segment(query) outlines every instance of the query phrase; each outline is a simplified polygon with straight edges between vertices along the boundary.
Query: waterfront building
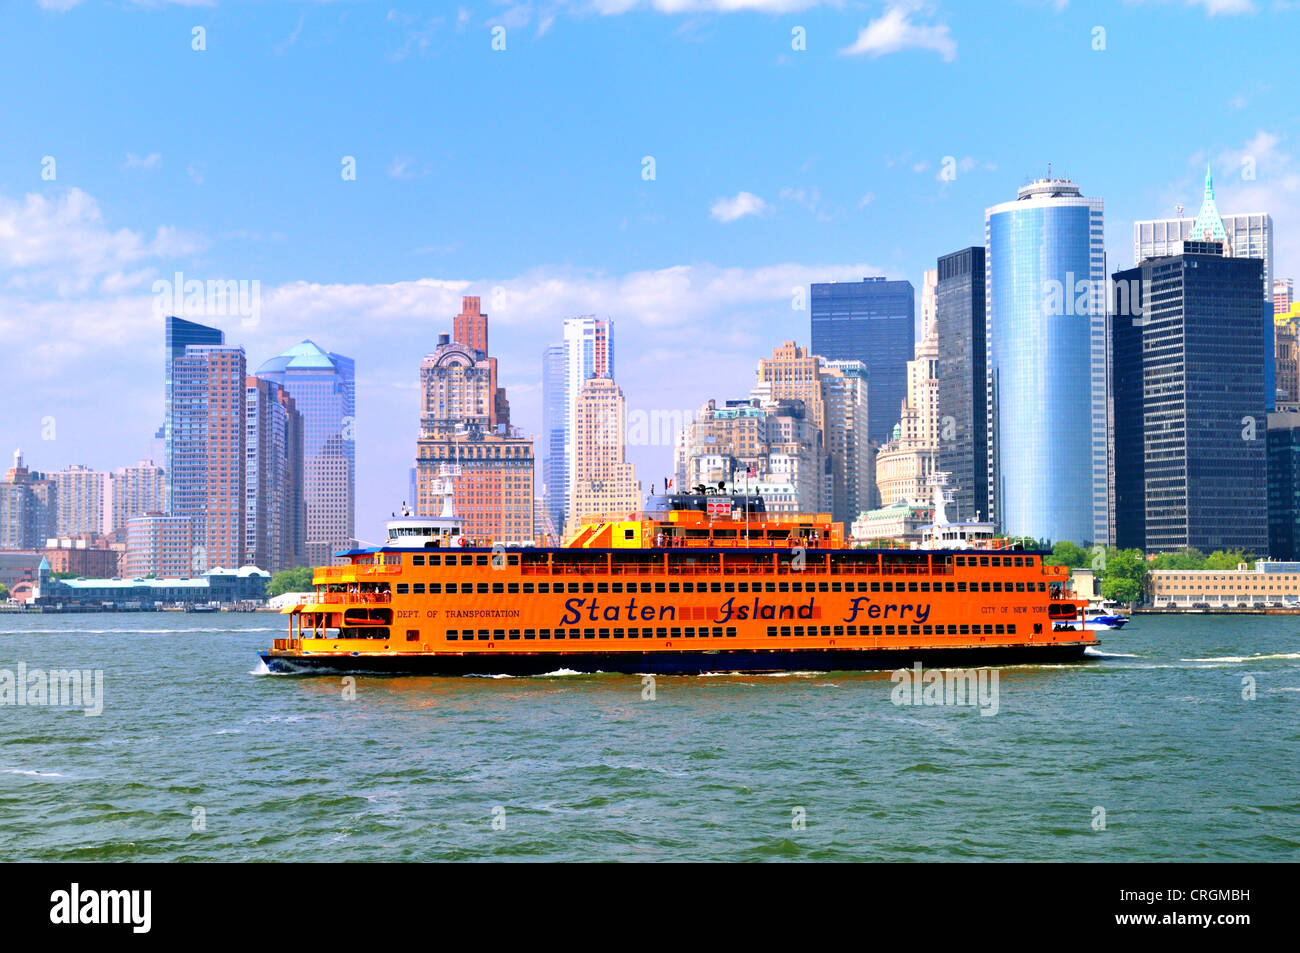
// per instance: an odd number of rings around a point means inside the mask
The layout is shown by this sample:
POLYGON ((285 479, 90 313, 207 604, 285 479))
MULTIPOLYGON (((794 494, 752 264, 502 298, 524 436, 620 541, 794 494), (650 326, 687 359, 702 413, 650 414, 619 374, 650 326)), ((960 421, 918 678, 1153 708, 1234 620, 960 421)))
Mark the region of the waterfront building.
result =
POLYGON ((951 475, 956 519, 980 519, 988 514, 988 437, 985 334, 986 328, 985 271, 985 249, 975 245, 939 258, 935 291, 935 335, 938 349, 937 394, 939 426, 938 447, 938 469, 951 475))
POLYGON ((134 465, 120 468, 111 475, 111 534, 121 542, 125 539, 125 524, 130 517, 165 511, 166 490, 165 471, 151 460, 143 460, 134 465))
POLYGON ((914 500, 900 499, 883 507, 861 513, 851 524, 851 535, 855 544, 868 546, 873 545, 920 542, 922 536, 921 529, 933 522, 933 505, 914 500))
POLYGON ((311 340, 305 340, 259 366, 256 376, 279 384, 292 399, 303 420, 303 474, 306 532, 304 561, 312 566, 333 563, 333 553, 352 547, 355 538, 356 482, 355 431, 355 362, 350 358, 324 349, 311 340))
POLYGON ((1257 294, 1263 263, 1260 259, 1225 257, 1222 242, 1187 242, 1182 254, 1146 260, 1139 267, 1116 273, 1111 382, 1114 404, 1114 484, 1116 545, 1156 554, 1191 547, 1206 551, 1239 548, 1259 555, 1268 551, 1266 462, 1267 340, 1272 306, 1257 294))
POLYGON ((89 533, 103 533, 108 495, 105 490, 109 474, 78 465, 73 465, 50 476, 56 484, 58 500, 56 530, 58 536, 70 536, 89 533))
POLYGON ((20 450, 15 450, 12 464, 0 482, 0 550, 36 550, 46 538, 57 535, 58 513, 58 486, 50 474, 29 470, 25 464, 20 450))
POLYGON ((574 496, 565 537, 569 538, 576 534, 585 518, 600 515, 621 515, 642 509, 641 483, 636 479, 634 464, 626 461, 626 402, 622 391, 610 377, 594 377, 585 381, 579 390, 574 412, 574 496))
POLYGON ((84 533, 75 535, 52 538, 45 541, 43 552, 52 573, 70 573, 85 577, 116 577, 121 575, 125 546, 97 533, 84 533))
POLYGON ((218 603, 226 605, 264 601, 266 585, 272 574, 251 565, 236 569, 216 568, 195 576, 144 579, 140 578, 115 579, 101 578, 50 580, 42 586, 39 603, 72 605, 111 603, 115 606, 137 604, 151 609, 158 603, 168 604, 183 603, 188 605, 218 603))
POLYGON ((1083 197, 1079 186, 1069 180, 1048 178, 1019 188, 1017 199, 986 209, 986 370, 990 439, 989 514, 1005 534, 1085 544, 1106 542, 1109 530, 1109 482, 1106 375, 1106 285, 1103 199, 1083 197))
MULTIPOLYGON (((453 342, 446 333, 439 335, 436 348, 421 363, 421 422, 416 455, 416 515, 435 516, 442 512, 445 482, 452 482, 454 505, 466 536, 499 542, 520 543, 533 541, 534 459, 533 442, 501 418, 501 409, 508 406, 496 385, 495 368, 488 355, 465 343, 453 342)), ((481 330, 483 342, 488 337, 485 325, 481 330)))
POLYGON ((1151 603, 1157 607, 1191 608, 1199 604, 1213 608, 1245 606, 1255 608, 1278 606, 1300 608, 1300 562, 1289 561, 1277 562, 1259 559, 1251 566, 1243 563, 1235 570, 1152 570, 1148 580, 1151 603))
POLYGON ((195 550, 195 522, 191 517, 155 513, 129 518, 126 522, 126 546, 122 574, 125 578, 164 577, 187 577, 201 573, 205 569, 203 556, 195 550))
POLYGON ((246 383, 245 549, 243 563, 257 566, 273 573, 306 564, 306 518, 304 476, 304 424, 294 400, 283 387, 271 380, 248 376, 246 383))
POLYGON ((811 352, 828 360, 858 360, 867 368, 869 438, 879 444, 889 440, 897 410, 906 396, 906 365, 912 354, 915 337, 915 293, 911 281, 869 277, 859 282, 815 283, 811 285, 811 352))

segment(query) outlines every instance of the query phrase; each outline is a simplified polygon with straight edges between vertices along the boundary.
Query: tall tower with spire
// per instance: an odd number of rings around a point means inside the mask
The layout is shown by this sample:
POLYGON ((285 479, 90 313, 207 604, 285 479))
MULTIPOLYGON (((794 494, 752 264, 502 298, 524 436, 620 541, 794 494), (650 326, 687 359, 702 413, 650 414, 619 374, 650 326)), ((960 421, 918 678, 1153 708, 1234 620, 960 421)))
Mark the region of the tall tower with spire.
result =
POLYGON ((1218 210, 1214 195, 1212 171, 1207 164, 1203 202, 1191 229, 1191 239, 1200 242, 1219 242, 1224 245, 1224 255, 1232 255, 1232 249, 1222 217, 1218 210))

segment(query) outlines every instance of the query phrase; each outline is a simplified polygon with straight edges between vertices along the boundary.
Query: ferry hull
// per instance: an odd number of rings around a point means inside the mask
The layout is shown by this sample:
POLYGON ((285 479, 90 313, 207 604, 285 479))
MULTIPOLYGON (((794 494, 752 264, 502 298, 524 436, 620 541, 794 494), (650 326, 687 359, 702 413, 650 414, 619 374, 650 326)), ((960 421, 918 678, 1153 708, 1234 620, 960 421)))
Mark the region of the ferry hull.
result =
POLYGON ((1067 663, 1084 661, 1087 647, 1099 644, 1095 639, 1082 642, 1002 646, 899 649, 825 649, 821 648, 758 650, 672 651, 487 654, 312 654, 259 652, 269 671, 279 674, 336 674, 340 673, 390 675, 486 676, 494 675, 537 676, 558 672, 677 675, 721 673, 767 673, 797 671, 874 671, 908 668, 919 662, 926 667, 972 668, 993 665, 1067 663))

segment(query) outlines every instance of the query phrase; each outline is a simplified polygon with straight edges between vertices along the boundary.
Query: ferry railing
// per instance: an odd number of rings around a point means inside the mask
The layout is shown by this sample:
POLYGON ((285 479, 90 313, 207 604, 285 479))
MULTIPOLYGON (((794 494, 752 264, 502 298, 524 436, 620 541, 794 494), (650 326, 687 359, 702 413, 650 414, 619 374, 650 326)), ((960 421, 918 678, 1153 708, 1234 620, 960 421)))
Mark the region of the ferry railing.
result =
POLYGON ((346 603, 371 604, 386 604, 391 602, 391 593, 326 593, 317 597, 316 602, 333 604, 346 603))

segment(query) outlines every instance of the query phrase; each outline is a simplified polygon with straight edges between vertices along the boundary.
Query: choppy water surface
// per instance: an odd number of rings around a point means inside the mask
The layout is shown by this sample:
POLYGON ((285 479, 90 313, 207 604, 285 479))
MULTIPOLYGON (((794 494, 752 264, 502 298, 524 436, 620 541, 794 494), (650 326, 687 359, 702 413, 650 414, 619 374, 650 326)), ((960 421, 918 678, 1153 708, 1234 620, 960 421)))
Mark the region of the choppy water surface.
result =
POLYGON ((410 860, 466 859, 1243 860, 1300 860, 1300 727, 1300 618, 1142 617, 1105 640, 1106 657, 1080 666, 999 668, 998 714, 982 717, 977 708, 895 706, 889 673, 658 678, 653 701, 635 676, 560 676, 524 679, 358 678, 350 701, 339 678, 259 675, 255 652, 282 630, 275 614, 0 615, 0 667, 102 669, 104 714, 45 707, 0 706, 0 858, 8 860, 410 860), (1247 676, 1254 681, 1255 699, 1242 698, 1247 676))

